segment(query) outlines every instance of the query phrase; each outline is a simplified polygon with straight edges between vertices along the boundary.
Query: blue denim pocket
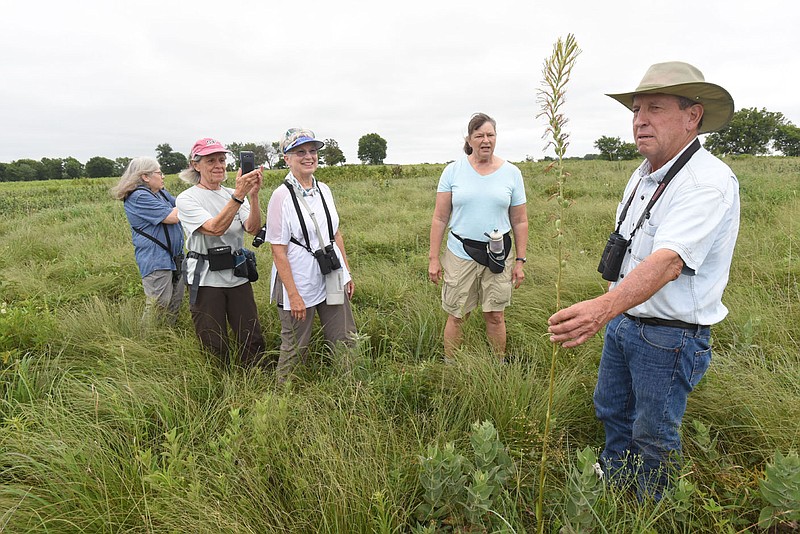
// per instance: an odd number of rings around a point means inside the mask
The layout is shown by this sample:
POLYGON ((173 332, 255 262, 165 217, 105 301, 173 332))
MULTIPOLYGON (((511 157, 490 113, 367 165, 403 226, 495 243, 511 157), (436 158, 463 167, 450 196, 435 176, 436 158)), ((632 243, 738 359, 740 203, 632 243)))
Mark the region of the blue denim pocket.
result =
POLYGON ((708 349, 695 352, 693 368, 689 379, 692 388, 696 387, 708 369, 711 361, 711 350, 709 347, 708 349))
POLYGON ((684 336, 681 329, 659 326, 641 325, 640 330, 640 335, 645 342, 655 348, 672 351, 678 351, 684 346, 684 336))

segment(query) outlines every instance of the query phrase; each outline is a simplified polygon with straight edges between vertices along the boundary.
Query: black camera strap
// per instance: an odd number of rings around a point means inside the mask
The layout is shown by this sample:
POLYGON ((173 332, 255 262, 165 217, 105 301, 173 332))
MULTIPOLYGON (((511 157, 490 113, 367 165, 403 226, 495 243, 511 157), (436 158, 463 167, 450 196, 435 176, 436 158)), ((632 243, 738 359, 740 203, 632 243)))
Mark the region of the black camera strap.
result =
POLYGON ((139 228, 133 227, 132 228, 134 231, 150 240, 158 245, 170 254, 170 256, 172 255, 171 248, 171 241, 167 230, 163 222, 160 226, 164 227, 167 244, 165 244, 156 238, 148 234, 139 228))
MULTIPOLYGON (((310 242, 308 230, 302 213, 294 186, 287 180, 283 183, 289 190, 297 213, 301 228, 306 244, 300 242, 292 236, 290 241, 304 248, 313 254, 313 251, 310 246, 310 242)), ((334 240, 333 227, 329 209, 324 196, 320 188, 319 191, 327 221, 327 225, 331 242, 332 244, 334 240)), ((313 213, 304 201, 309 214, 316 226, 316 220, 313 213)), ((322 236, 317 227, 317 229, 320 246, 322 246, 322 236)))
MULTIPOLYGON (((642 226, 644 220, 649 219, 652 208, 676 174, 680 171, 696 152, 700 149, 701 145, 699 139, 695 138, 694 142, 685 150, 670 168, 663 179, 659 182, 656 189, 628 239, 630 243, 636 231, 642 226)), ((642 183, 640 179, 626 203, 624 207, 615 233, 619 233, 622 223, 626 217, 629 208, 632 203, 638 187, 642 183)))

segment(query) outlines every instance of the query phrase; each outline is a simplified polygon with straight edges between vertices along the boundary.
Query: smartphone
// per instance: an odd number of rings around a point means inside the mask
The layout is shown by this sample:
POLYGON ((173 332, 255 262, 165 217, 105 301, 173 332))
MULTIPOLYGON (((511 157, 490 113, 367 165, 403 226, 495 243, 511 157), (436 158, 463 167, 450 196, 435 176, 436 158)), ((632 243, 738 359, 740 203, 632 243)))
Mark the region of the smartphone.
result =
POLYGON ((242 171, 242 176, 254 170, 255 166, 254 152, 250 151, 240 151, 240 167, 242 171))

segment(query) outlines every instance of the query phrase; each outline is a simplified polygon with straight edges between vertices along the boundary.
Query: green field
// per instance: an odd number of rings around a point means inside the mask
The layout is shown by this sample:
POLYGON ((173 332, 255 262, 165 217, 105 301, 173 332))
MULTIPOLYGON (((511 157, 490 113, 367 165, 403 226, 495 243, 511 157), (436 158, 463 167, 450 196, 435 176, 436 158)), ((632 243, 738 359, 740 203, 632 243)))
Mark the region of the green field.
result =
MULTIPOLYGON (((559 353, 551 434, 542 440, 551 350, 545 321, 556 309, 555 177, 544 172, 545 163, 520 163, 526 182, 530 230, 526 279, 506 313, 511 364, 502 367, 493 361, 478 316, 468 320, 464 348, 454 366, 441 363, 444 319, 438 288, 427 282, 428 235, 440 165, 331 168, 317 172, 333 189, 356 287, 353 305, 361 337, 354 351, 332 355, 316 337, 312 347, 312 364, 290 383, 279 387, 269 372, 220 367, 200 350, 186 308, 174 329, 141 323, 144 299, 122 204, 109 198, 110 179, 0 184, 0 532, 98 533, 427 532, 533 532, 537 527, 534 514, 541 448, 548 450, 544 506, 547 532, 756 532, 760 512, 777 498, 761 486, 781 488, 780 529, 796 528, 800 506, 800 468, 793 453, 800 448, 800 158, 747 158, 728 161, 739 177, 742 197, 742 225, 725 299, 731 315, 713 329, 714 355, 710 371, 690 398, 682 432, 687 463, 676 492, 659 503, 638 503, 626 493, 599 488, 579 471, 578 451, 598 452, 604 437, 590 402, 602 343, 599 335, 578 349, 559 353), (777 452, 789 458, 771 470, 777 452)), ((606 285, 595 271, 623 186, 637 162, 567 161, 566 196, 573 204, 563 212, 565 266, 562 293, 564 305, 600 294, 606 285)), ((265 338, 277 358, 279 320, 268 300, 269 249, 256 251, 262 279, 254 284, 265 338)), ((284 174, 269 171, 261 197, 263 207, 284 174)), ((168 176, 167 188, 176 195, 185 185, 168 176)))

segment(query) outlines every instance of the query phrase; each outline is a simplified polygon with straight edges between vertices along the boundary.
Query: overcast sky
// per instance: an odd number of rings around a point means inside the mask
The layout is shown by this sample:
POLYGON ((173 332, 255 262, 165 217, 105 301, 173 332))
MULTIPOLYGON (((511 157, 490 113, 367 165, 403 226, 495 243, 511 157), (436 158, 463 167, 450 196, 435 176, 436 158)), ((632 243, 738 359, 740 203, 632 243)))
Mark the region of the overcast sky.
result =
POLYGON ((593 142, 603 134, 632 142, 629 111, 603 93, 633 91, 651 63, 678 60, 695 64, 710 82, 724 86, 734 97, 736 109, 755 107, 781 113, 800 126, 800 4, 787 0, 675 0, 671 1, 613 0, 494 0, 260 1, 80 0, 5 0, 0 13, 0 160, 73 156, 83 162, 95 155, 109 157, 155 155, 155 146, 165 142, 186 155, 195 139, 211 135, 224 143, 277 141, 288 127, 301 126, 314 130, 318 137, 337 139, 349 163, 357 163, 357 139, 374 131, 388 141, 387 163, 445 162, 460 157, 467 120, 476 110, 490 114, 498 123, 497 155, 512 161, 545 156, 544 125, 536 99, 543 65, 557 39, 573 32, 581 50, 567 93, 569 157, 594 152, 593 142))

